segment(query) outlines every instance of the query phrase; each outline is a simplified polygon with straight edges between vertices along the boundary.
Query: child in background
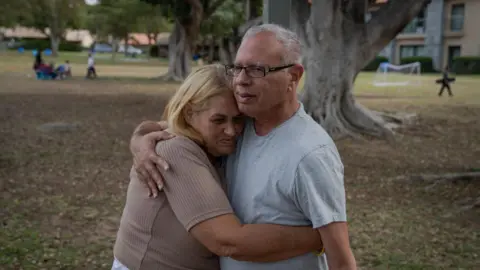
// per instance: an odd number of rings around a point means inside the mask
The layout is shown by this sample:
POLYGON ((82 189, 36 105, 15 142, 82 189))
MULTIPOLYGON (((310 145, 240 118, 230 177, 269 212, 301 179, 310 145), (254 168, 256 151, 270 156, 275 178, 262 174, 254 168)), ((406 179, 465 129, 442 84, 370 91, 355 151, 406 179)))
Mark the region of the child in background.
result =
POLYGON ((89 53, 88 61, 87 65, 88 65, 87 69, 87 73, 86 78, 96 78, 97 76, 94 64, 94 60, 93 55, 92 53, 89 53))
POLYGON ((71 77, 71 68, 69 62, 69 60, 66 60, 65 64, 60 65, 56 70, 57 73, 60 79, 63 79, 67 77, 71 77))

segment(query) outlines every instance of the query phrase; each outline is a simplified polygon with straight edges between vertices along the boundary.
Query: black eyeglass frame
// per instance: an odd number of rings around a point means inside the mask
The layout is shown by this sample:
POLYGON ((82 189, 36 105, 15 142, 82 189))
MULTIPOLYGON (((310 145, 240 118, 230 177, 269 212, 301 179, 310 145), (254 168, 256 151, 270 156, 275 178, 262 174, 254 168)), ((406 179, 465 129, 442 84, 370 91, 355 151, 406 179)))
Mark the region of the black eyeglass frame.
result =
POLYGON ((236 76, 242 72, 245 69, 246 74, 250 77, 254 78, 258 78, 265 77, 268 73, 272 72, 276 72, 281 70, 295 66, 295 64, 290 64, 286 65, 273 67, 265 66, 245 66, 229 65, 225 65, 225 69, 227 77, 228 76, 236 76), (262 68, 263 70, 263 76, 251 76, 248 71, 248 68, 262 68), (232 74, 229 74, 229 70, 233 70, 235 68, 240 68, 240 70, 236 75, 233 71, 232 74))

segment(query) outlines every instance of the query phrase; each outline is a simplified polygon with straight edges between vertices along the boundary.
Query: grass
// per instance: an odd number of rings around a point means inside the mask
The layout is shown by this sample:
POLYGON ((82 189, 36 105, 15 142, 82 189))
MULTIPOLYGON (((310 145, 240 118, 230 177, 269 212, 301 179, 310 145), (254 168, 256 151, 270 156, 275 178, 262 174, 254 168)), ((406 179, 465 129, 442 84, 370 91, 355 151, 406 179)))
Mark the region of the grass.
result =
MULTIPOLYGON (((178 84, 165 84, 158 80, 145 78, 157 76, 166 70, 165 66, 116 63, 99 63, 97 69, 101 79, 93 81, 83 79, 84 67, 80 62, 74 64, 74 79, 62 81, 37 81, 27 75, 31 73, 31 56, 17 57, 0 55, 0 119, 2 123, 0 131, 0 201, 2 224, 0 232, 0 263, 3 269, 109 269, 112 261, 112 247, 124 203, 131 158, 128 148, 129 137, 135 126, 144 119, 159 119, 166 101, 178 84), (77 131, 61 133, 45 133, 36 129, 40 124, 54 121, 77 122, 80 126, 77 131)), ((427 183, 399 180, 398 176, 408 176, 416 174, 480 170, 480 125, 480 77, 459 77, 453 86, 454 98, 436 96, 438 86, 432 82, 437 76, 422 76, 422 85, 406 88, 376 88, 371 85, 373 73, 360 74, 355 86, 355 93, 359 102, 369 107, 383 110, 415 112, 420 116, 416 123, 398 131, 396 145, 375 139, 357 140, 347 139, 337 142, 345 167, 350 237, 354 252, 362 269, 476 269, 480 263, 480 208, 467 209, 480 194, 480 181, 442 183, 432 186, 427 183)))

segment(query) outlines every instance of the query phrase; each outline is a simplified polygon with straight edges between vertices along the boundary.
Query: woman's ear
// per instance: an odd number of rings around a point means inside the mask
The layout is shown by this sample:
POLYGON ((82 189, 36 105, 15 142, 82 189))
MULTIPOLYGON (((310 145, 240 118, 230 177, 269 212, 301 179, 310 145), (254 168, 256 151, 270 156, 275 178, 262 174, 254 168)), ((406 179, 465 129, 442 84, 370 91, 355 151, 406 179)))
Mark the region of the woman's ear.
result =
POLYGON ((185 120, 187 123, 187 124, 191 125, 192 118, 193 112, 193 111, 190 105, 186 105, 183 111, 183 116, 185 120))

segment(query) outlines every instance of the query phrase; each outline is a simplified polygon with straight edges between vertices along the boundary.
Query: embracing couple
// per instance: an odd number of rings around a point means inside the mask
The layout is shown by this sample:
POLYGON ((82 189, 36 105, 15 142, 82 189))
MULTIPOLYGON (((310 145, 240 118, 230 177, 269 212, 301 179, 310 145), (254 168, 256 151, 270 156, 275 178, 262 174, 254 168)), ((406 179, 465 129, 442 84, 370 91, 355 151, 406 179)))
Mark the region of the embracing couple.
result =
POLYGON ((266 24, 250 28, 243 39, 235 59, 235 64, 230 66, 210 65, 201 67, 186 79, 168 103, 161 122, 147 121, 138 126, 132 137, 130 146, 134 159, 126 201, 114 249, 114 261, 112 269, 119 270, 154 269, 159 270, 216 270, 238 270, 243 269, 264 270, 356 269, 356 263, 350 247, 346 218, 346 204, 342 162, 332 139, 305 111, 297 99, 296 89, 303 72, 300 42, 294 33, 277 25, 266 24))

